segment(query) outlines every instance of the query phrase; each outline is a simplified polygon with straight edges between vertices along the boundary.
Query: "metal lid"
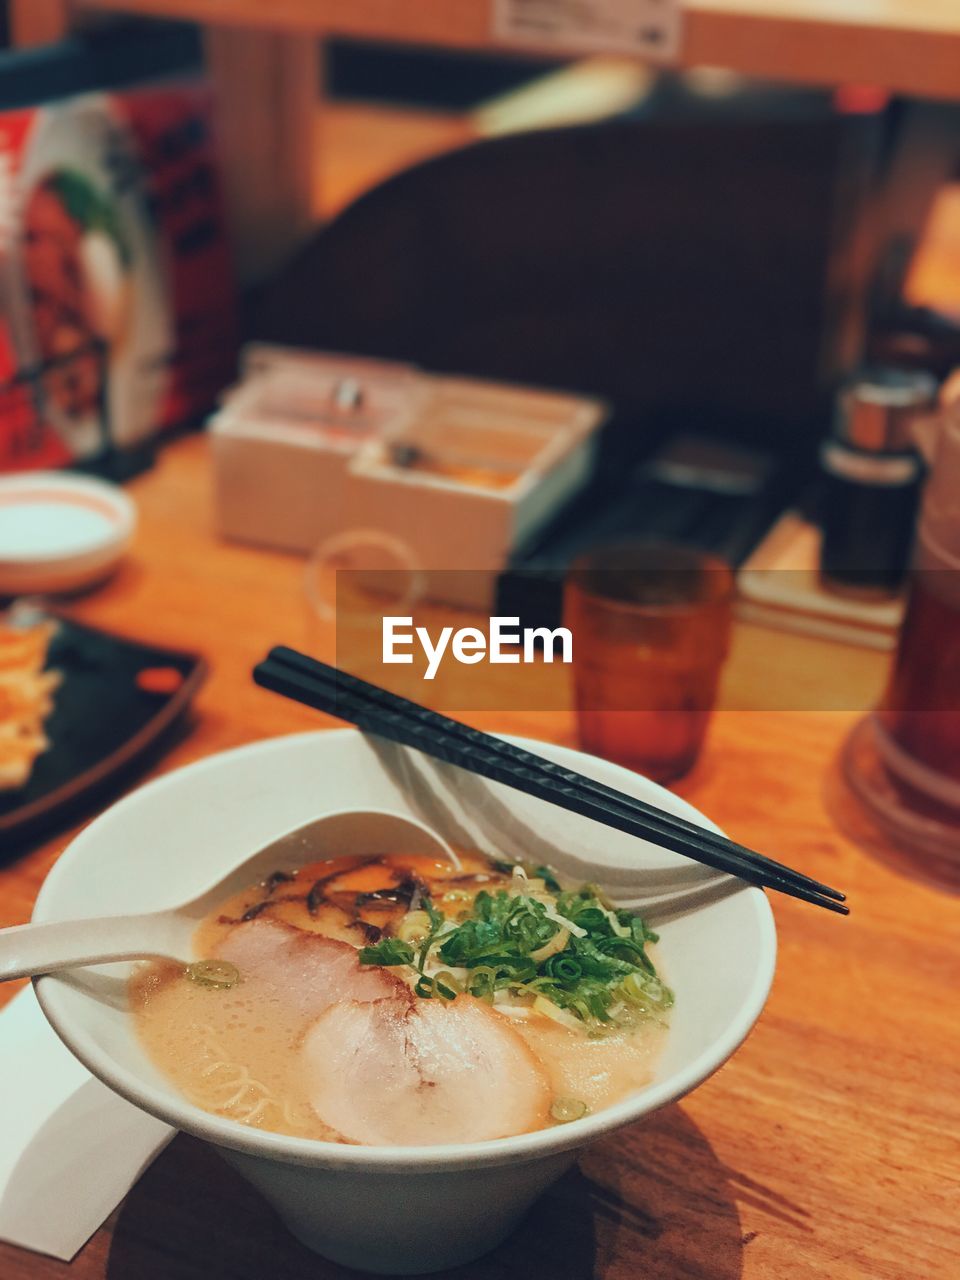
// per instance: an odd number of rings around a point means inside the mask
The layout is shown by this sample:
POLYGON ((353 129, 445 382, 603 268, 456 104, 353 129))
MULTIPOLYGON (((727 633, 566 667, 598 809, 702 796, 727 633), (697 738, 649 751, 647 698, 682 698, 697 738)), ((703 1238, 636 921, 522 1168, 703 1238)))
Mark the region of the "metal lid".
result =
POLYGON ((938 381, 927 372, 890 368, 883 368, 864 372, 842 390, 838 398, 835 427, 837 436, 860 449, 873 452, 901 452, 915 447, 911 432, 914 420, 936 406, 938 381))

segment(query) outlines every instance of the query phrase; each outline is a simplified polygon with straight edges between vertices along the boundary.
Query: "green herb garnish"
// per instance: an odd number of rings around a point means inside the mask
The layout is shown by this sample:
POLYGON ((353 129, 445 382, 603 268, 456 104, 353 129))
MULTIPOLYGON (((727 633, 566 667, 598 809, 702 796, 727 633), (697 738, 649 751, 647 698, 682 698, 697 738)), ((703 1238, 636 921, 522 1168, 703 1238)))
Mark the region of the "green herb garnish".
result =
POLYGON ((389 966, 412 964, 414 959, 414 952, 410 944, 398 938, 387 937, 372 945, 365 946, 359 950, 359 959, 361 964, 389 966))
POLYGON ((447 920, 442 911, 434 907, 431 898, 427 895, 423 895, 421 902, 421 910, 425 911, 430 921, 430 928, 420 945, 417 965, 419 972, 423 974, 427 958, 440 930, 447 920))
POLYGON ((593 1034, 641 1020, 660 1017, 673 1003, 672 993, 661 981, 645 948, 658 937, 638 915, 613 907, 593 884, 564 892, 549 867, 537 867, 533 873, 548 889, 524 893, 522 880, 496 892, 478 891, 469 910, 449 919, 425 896, 419 906, 429 921, 429 932, 413 945, 394 936, 360 950, 362 964, 411 965, 417 972, 415 992, 423 998, 454 999, 461 991, 491 1003, 497 991, 507 990, 514 999, 541 999, 550 1003, 538 1005, 569 1023, 572 1017, 593 1034), (438 973, 426 972, 431 957, 446 967, 438 973), (465 977, 457 978, 449 970, 466 971, 465 977))

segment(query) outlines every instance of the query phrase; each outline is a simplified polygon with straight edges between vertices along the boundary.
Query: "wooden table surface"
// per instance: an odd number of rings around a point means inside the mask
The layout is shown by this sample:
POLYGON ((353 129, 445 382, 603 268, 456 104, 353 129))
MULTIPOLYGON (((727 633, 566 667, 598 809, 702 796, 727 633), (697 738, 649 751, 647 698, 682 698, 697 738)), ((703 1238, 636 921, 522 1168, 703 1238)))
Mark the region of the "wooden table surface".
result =
MULTIPOLYGON (((923 1280, 960 1275, 960 1203, 957 996, 960 973, 960 900, 864 852, 839 832, 835 756, 855 716, 849 711, 718 711, 703 760, 679 790, 738 838, 847 890, 854 910, 848 920, 772 895, 781 948, 771 1001, 752 1034, 733 1060, 688 1099, 600 1142, 545 1196, 513 1239, 485 1259, 456 1273, 465 1280, 542 1276, 558 1280, 687 1280, 808 1280, 923 1280)), ((317 716, 254 687, 249 669, 272 642, 302 643, 306 626, 299 559, 220 543, 213 532, 206 442, 195 436, 169 446, 154 471, 132 483, 142 521, 133 553, 113 581, 70 606, 79 619, 159 643, 201 649, 212 669, 197 702, 192 730, 155 768, 156 773, 246 741, 322 725, 317 716)), ((0 1276, 102 1280, 198 1280, 333 1277, 349 1274, 295 1244, 260 1198, 200 1143, 178 1136, 70 1266, 0 1244, 0 1276)), ((73 832, 67 832, 0 865, 0 926, 26 921, 44 876, 73 832)), ((797 653, 806 673, 832 673, 872 690, 883 679, 883 657, 809 641, 797 653)), ((504 713, 473 718, 483 725, 573 744, 575 729, 568 713, 504 713)), ((741 665, 756 662, 758 650, 744 627, 737 635, 741 665)), ((772 649, 782 657, 794 642, 780 637, 772 649)))

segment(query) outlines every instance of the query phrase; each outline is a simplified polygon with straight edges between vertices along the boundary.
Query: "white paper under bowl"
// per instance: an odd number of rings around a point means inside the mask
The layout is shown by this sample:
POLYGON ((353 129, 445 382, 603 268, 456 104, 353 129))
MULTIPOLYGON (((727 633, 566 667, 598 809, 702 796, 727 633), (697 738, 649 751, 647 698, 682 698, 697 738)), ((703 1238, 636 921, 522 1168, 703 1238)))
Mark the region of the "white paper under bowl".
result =
MULTIPOLYGON (((414 1148, 353 1146, 299 1139, 251 1128, 192 1107, 144 1055, 126 1008, 125 979, 130 967, 118 965, 37 980, 39 1002, 59 1036, 96 1077, 149 1113, 210 1142, 262 1192, 302 1242, 339 1262, 364 1270, 410 1274, 456 1266, 492 1248, 510 1232, 538 1195, 570 1165, 581 1147, 680 1098, 717 1070, 742 1042, 762 1010, 772 979, 777 948, 772 913, 763 892, 740 885, 661 924, 660 962, 676 997, 671 1027, 653 1084, 624 1101, 569 1125, 489 1142, 414 1148)), ((391 809, 426 819, 442 834, 495 852, 553 862, 561 872, 581 877, 600 851, 621 869, 645 869, 651 883, 700 884, 709 873, 694 863, 513 791, 345 729, 273 739, 217 755, 162 777, 128 796, 87 827, 69 846, 44 883, 33 918, 40 921, 158 909, 189 900, 274 837, 324 813, 350 807, 391 809)), ((515 739, 561 763, 706 826, 713 825, 685 802, 655 784, 620 767, 560 747, 515 739)))
POLYGON ((0 477, 0 596, 74 591, 104 579, 116 566, 131 541, 136 523, 136 509, 130 498, 115 485, 94 478, 55 472, 34 472, 0 477))

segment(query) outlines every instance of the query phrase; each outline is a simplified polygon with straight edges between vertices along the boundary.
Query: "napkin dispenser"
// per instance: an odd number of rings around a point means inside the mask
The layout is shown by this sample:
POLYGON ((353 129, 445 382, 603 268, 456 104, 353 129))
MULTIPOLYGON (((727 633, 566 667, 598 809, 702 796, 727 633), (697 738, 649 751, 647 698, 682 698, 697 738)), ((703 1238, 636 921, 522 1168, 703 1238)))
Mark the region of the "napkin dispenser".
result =
POLYGON ((597 400, 537 389, 432 375, 405 365, 257 346, 245 353, 243 380, 226 398, 211 424, 219 531, 227 538, 309 553, 327 539, 349 531, 377 532, 404 546, 412 563, 423 569, 485 569, 487 575, 462 575, 464 596, 450 602, 480 606, 493 596, 493 575, 504 566, 513 548, 544 526, 593 474, 598 429, 607 417, 606 405, 597 400))

